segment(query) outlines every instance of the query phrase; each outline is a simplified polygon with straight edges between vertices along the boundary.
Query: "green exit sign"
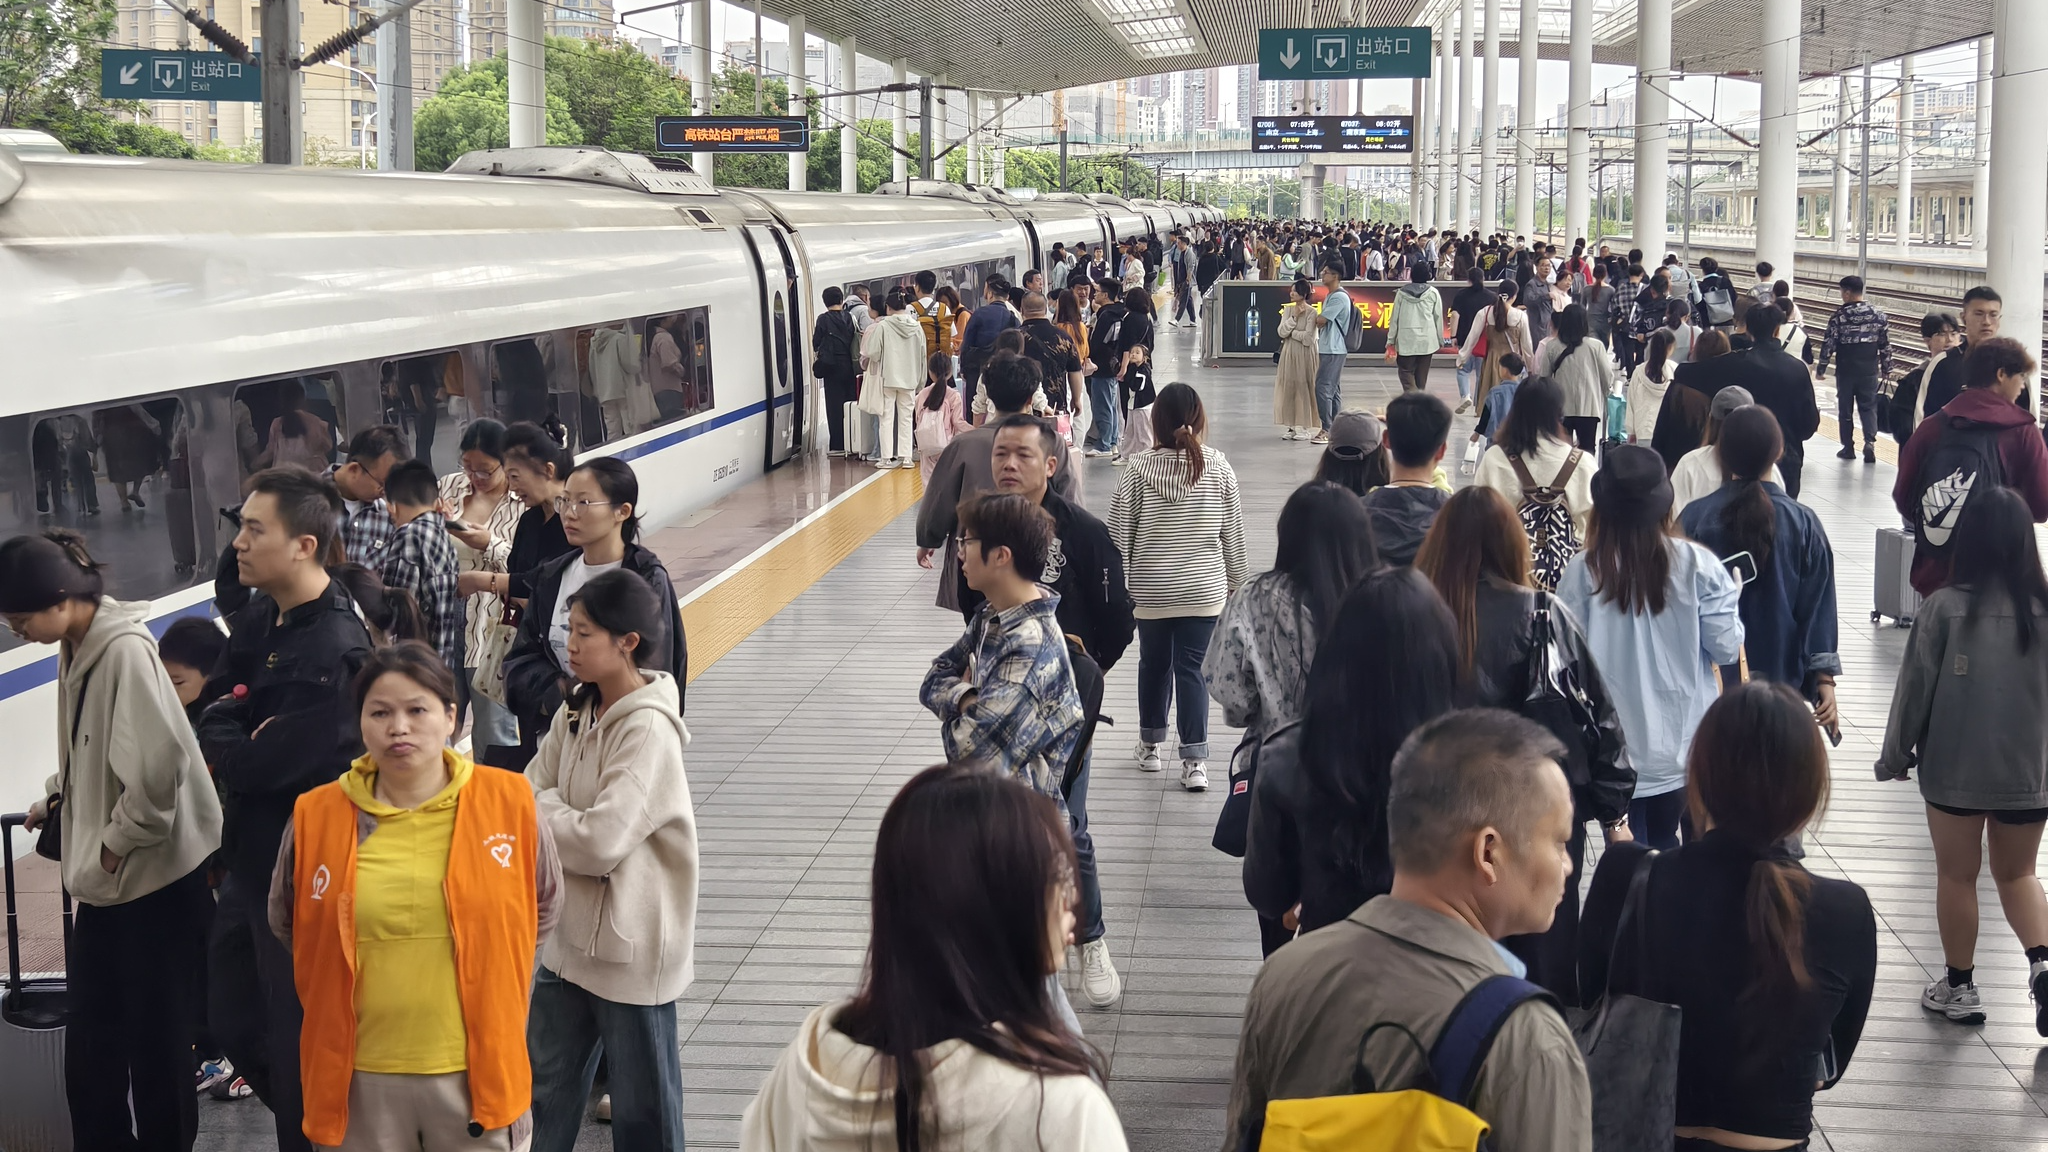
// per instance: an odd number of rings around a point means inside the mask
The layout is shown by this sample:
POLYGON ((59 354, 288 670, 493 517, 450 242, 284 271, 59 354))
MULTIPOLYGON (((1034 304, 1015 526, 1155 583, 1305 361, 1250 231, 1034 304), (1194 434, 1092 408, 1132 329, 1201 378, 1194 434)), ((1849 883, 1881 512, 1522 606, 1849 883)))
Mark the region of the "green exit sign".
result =
POLYGON ((1259 44, 1259 79, 1263 81, 1430 77, 1433 59, 1431 30, 1422 26, 1383 27, 1262 29, 1259 44))

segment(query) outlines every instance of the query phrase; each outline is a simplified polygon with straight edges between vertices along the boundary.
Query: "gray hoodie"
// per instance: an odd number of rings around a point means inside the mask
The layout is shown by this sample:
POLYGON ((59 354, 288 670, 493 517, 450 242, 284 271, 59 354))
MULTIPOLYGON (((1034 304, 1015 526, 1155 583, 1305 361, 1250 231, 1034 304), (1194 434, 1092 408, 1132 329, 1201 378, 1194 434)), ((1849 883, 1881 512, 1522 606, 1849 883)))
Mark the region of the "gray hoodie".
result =
POLYGON ((1159 447, 1133 457, 1121 476, 1107 525, 1125 560, 1127 581, 1139 620, 1219 616, 1228 597, 1247 577, 1242 513, 1236 477, 1222 453, 1204 445, 1204 466, 1199 480, 1192 479, 1184 451, 1159 447))
POLYGON ((1920 605, 1897 680, 1877 774, 1879 780, 1903 778, 1916 767, 1923 798, 1930 803, 1960 808, 2009 810, 2048 807, 2048 614, 2034 614, 2034 643, 2026 654, 2018 650, 2015 614, 2010 599, 2000 590, 1977 595, 1964 588, 1950 587, 1936 591, 1920 605), (1978 620, 1966 618, 1977 600, 1978 620))
POLYGON ((63 882, 73 898, 100 908, 125 903, 157 891, 197 870, 220 845, 222 810, 195 736, 145 623, 150 605, 104 599, 79 645, 62 644, 59 655, 59 771, 46 784, 46 794, 62 794, 63 882), (101 865, 102 846, 122 860, 111 875, 101 865))

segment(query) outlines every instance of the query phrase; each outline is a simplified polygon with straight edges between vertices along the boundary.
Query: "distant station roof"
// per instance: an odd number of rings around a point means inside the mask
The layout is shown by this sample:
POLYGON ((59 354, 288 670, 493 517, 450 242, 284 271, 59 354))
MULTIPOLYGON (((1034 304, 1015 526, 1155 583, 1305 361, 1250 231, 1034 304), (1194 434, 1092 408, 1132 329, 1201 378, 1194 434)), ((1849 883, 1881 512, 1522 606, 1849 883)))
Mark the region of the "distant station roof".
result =
MULTIPOLYGON (((904 59, 912 73, 947 77, 954 83, 994 91, 1038 92, 1178 70, 1256 62, 1260 28, 1434 25, 1458 0, 1270 0, 1259 5, 1229 0, 885 0, 852 6, 840 0, 781 0, 773 6, 805 17, 812 33, 832 38, 857 36, 863 54, 880 59, 904 59)), ((1803 6, 1802 71, 1813 76, 1858 68, 1865 57, 1880 61, 1989 34, 1993 0, 1884 0, 1846 5, 1820 0, 1798 0, 1803 6)), ((1765 6, 1793 0, 1673 0, 1674 66, 1689 74, 1760 74, 1762 64, 1757 38, 1765 6)), ((1635 0, 1596 0, 1595 61, 1626 65, 1635 62, 1635 0)), ((1566 58, 1570 0, 1540 0, 1540 56, 1551 61, 1566 58)), ((1501 0, 1501 55, 1508 60, 1518 56, 1520 0, 1501 0)))

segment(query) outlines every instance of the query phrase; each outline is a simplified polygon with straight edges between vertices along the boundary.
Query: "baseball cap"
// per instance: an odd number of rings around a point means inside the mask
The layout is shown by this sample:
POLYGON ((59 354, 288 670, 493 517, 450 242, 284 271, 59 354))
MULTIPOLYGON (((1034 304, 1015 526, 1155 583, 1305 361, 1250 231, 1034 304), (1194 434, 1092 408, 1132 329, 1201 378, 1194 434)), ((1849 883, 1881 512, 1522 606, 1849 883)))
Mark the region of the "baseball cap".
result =
POLYGON ((1369 413, 1361 411, 1347 411, 1337 414, 1331 425, 1328 451, 1343 459, 1360 459, 1379 449, 1384 439, 1384 428, 1380 421, 1369 413))

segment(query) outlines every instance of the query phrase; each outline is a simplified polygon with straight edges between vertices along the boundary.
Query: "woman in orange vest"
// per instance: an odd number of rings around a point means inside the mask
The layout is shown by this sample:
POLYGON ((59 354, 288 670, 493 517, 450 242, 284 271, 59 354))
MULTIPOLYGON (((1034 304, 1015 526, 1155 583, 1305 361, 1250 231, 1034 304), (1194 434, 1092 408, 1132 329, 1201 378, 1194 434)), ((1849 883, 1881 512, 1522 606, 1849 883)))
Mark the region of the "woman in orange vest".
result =
POLYGON ((299 796, 274 872, 269 905, 270 926, 293 953, 295 981, 306 1019, 299 1036, 305 1135, 317 1146, 350 1150, 520 1148, 530 1139, 532 1079, 524 1045, 530 981, 540 940, 554 924, 562 880, 553 845, 523 776, 474 765, 446 745, 455 731, 455 678, 431 648, 417 641, 373 651, 354 683, 366 753, 341 779, 299 796))

